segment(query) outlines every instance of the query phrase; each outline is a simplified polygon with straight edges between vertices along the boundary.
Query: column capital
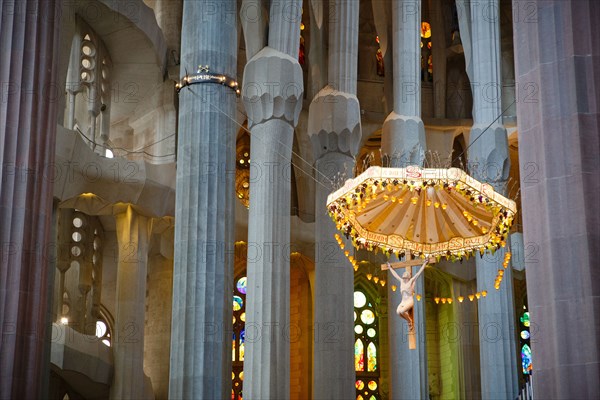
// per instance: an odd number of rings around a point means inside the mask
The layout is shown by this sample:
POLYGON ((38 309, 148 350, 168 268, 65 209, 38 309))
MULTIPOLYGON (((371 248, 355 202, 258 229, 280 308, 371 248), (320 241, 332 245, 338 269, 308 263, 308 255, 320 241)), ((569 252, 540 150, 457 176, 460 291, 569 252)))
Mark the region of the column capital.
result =
POLYGON ((483 124, 476 124, 471 128, 470 137, 470 146, 468 154, 468 165, 469 173, 475 178, 483 182, 487 182, 494 186, 495 190, 501 193, 505 192, 508 180, 510 167, 510 160, 508 146, 507 130, 501 123, 495 123, 490 126, 483 124))
POLYGON ((249 128, 272 119, 282 119, 295 127, 298 122, 299 115, 302 108, 302 102, 304 90, 302 70, 297 60, 288 55, 267 46, 260 51, 247 63, 244 71, 242 95, 244 106, 247 112, 249 128))
POLYGON ((314 98, 309 108, 308 132, 313 146, 314 158, 318 159, 328 152, 338 152, 353 157, 358 151, 362 135, 361 126, 360 106, 357 97, 353 94, 338 91, 330 86, 325 86, 314 98))
POLYGON ((388 115, 383 125, 382 142, 382 150, 391 160, 393 166, 422 165, 425 157, 425 146, 426 140, 423 120, 418 116, 411 116, 401 115, 393 112, 388 115))

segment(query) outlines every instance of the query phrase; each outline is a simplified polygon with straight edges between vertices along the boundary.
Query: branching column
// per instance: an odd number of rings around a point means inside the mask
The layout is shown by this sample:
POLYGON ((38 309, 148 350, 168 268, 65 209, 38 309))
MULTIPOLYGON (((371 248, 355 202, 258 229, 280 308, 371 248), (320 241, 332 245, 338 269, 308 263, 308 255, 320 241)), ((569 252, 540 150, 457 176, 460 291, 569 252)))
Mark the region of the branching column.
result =
MULTIPOLYGON (((424 127, 421 117, 420 43, 421 9, 421 1, 396 1, 392 3, 393 21, 393 30, 394 110, 386 119, 383 126, 382 152, 389 157, 389 165, 395 167, 405 167, 409 165, 422 165, 426 146, 424 127)), ((392 285, 388 285, 388 297, 390 365, 390 398, 428 398, 427 371, 427 357, 425 335, 425 312, 424 301, 415 302, 414 311, 417 345, 416 350, 410 350, 408 343, 408 326, 405 320, 399 317, 395 312, 397 306, 402 300, 400 291, 391 291, 392 285)), ((423 276, 418 281, 415 289, 416 293, 424 293, 423 276)), ((388 282, 394 282, 395 278, 388 272, 388 282)))
POLYGON ((49 327, 47 320, 49 292, 52 286, 48 279, 48 268, 52 268, 48 256, 52 219, 53 169, 57 116, 57 99, 62 92, 57 81, 59 47, 60 0, 1 0, 0 5, 0 118, 0 381, 0 399, 30 399, 41 398, 45 395, 42 391, 45 372, 49 367, 44 357, 45 340, 49 327))
MULTIPOLYGON (((169 398, 222 399, 231 396, 231 338, 233 266, 228 250, 232 243, 234 189, 233 185, 235 153, 235 93, 227 87, 211 84, 196 84, 182 89, 179 95, 178 153, 176 190, 175 235, 169 398)), ((196 72, 199 65, 207 66, 211 72, 236 77, 237 50, 236 2, 232 0, 213 2, 184 0, 180 71, 196 72)))
POLYGON ((355 397, 353 350, 354 339, 353 316, 354 271, 334 239, 336 228, 327 212, 326 203, 327 197, 334 189, 332 182, 338 173, 350 174, 354 167, 354 156, 357 152, 361 137, 360 107, 356 95, 359 1, 330 1, 329 46, 329 84, 316 95, 310 106, 308 131, 313 145, 313 153, 316 160, 316 191, 315 242, 317 247, 315 271, 315 307, 314 378, 313 395, 315 399, 347 399, 355 397))
POLYGON ((271 2, 268 45, 256 53, 248 62, 245 68, 243 83, 243 99, 251 135, 250 204, 248 230, 249 243, 247 268, 248 288, 246 311, 246 345, 244 365, 244 397, 250 399, 282 399, 290 397, 290 344, 289 340, 290 238, 291 155, 294 132, 302 105, 303 83, 302 70, 297 60, 300 34, 301 0, 271 2))
MULTIPOLYGON (((501 67, 499 6, 497 0, 487 0, 480 3, 469 2, 463 5, 471 8, 460 21, 462 33, 464 25, 470 26, 465 31, 470 33, 470 46, 465 46, 465 53, 473 97, 473 126, 470 133, 470 146, 468 154, 469 173, 478 180, 492 184, 497 192, 505 194, 510 164, 506 129, 502 126, 501 92, 502 94, 501 67)), ((478 303, 480 347, 481 398, 515 398, 518 390, 514 306, 512 276, 512 267, 504 269, 504 277, 500 290, 492 288, 498 269, 502 269, 505 251, 501 250, 493 254, 486 252, 483 258, 476 257, 478 291, 488 290, 487 300, 478 303)))
POLYGON ((115 206, 116 231, 118 244, 118 255, 117 274, 115 332, 113 332, 114 376, 111 388, 111 399, 140 399, 145 397, 143 361, 144 361, 144 340, 145 310, 148 246, 151 227, 151 222, 148 218, 138 214, 131 206, 115 206))

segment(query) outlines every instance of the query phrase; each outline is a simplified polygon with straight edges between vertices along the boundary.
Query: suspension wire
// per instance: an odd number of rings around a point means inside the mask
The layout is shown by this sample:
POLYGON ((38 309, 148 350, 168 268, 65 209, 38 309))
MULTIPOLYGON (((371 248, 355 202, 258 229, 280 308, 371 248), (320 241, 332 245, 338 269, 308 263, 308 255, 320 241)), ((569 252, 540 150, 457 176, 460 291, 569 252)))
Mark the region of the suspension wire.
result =
MULTIPOLYGON (((143 154, 148 156, 157 158, 174 156, 177 154, 173 153, 162 155, 156 155, 149 153, 145 151, 133 151, 120 147, 111 147, 98 143, 94 140, 90 139, 79 127, 75 127, 79 134, 85 138, 88 142, 93 144, 104 149, 111 150, 120 150, 128 154, 143 154)), ((175 136, 175 134, 170 135, 152 144, 145 147, 144 148, 148 147, 168 138, 169 137, 175 136)))
POLYGON ((516 99, 508 106, 507 106, 505 110, 493 121, 473 140, 471 142, 461 153, 460 155, 459 155, 451 161, 451 166, 454 161, 459 160, 462 155, 465 154, 468 149, 495 123, 505 114, 512 105, 516 103, 516 99))
MULTIPOLYGON (((313 170, 322 177, 330 183, 332 187, 335 187, 335 183, 328 177, 319 171, 309 162, 297 153, 290 147, 286 145, 277 139, 275 139, 280 145, 290 150, 292 154, 309 166, 309 168, 313 170)), ((211 102, 208 102, 209 105, 229 119, 236 125, 248 133, 251 134, 250 130, 239 123, 233 118, 225 112, 211 102)), ((331 190, 331 187, 328 187, 320 181, 315 178, 304 169, 292 161, 290 160, 291 164, 296 167, 306 175, 327 190, 331 190)), ((263 144, 267 144, 263 139, 258 136, 254 136, 251 138, 258 138, 263 144)), ((188 87, 188 89, 196 96, 202 98, 201 96, 188 87)), ((238 110, 237 111, 239 112, 247 118, 247 115, 238 110)), ((280 152, 277 152, 278 155, 283 156, 280 152)))

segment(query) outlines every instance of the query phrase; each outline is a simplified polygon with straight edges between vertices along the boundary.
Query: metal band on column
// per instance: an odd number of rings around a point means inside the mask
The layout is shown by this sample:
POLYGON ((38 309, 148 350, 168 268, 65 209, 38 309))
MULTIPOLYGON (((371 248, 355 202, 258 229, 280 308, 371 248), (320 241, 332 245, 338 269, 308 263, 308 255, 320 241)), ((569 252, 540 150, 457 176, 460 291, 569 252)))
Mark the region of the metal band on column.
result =
POLYGON ((236 95, 240 96, 240 91, 238 87, 238 83, 233 77, 223 74, 210 73, 208 65, 204 66, 200 65, 197 70, 196 74, 191 75, 187 74, 176 84, 176 89, 178 93, 185 87, 195 84, 208 83, 216 83, 230 88, 235 91, 236 95))

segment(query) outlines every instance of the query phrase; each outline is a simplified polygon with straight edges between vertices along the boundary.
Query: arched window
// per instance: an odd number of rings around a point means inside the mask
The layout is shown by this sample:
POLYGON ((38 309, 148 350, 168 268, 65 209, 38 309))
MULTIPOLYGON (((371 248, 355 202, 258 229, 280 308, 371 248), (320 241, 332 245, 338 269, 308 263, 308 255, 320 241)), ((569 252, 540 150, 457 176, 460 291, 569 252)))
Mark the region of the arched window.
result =
POLYGON ((354 293, 355 352, 355 363, 356 381, 355 383, 357 400, 376 400, 380 399, 379 390, 379 347, 378 343, 379 333, 379 323, 377 315, 374 308, 374 302, 364 290, 358 289, 354 293))
POLYGON ((233 298, 233 326, 232 349, 232 400, 242 400, 243 378, 243 368, 245 341, 245 321, 246 317, 245 310, 246 301, 247 281, 246 276, 241 276, 236 279, 235 284, 233 298))

